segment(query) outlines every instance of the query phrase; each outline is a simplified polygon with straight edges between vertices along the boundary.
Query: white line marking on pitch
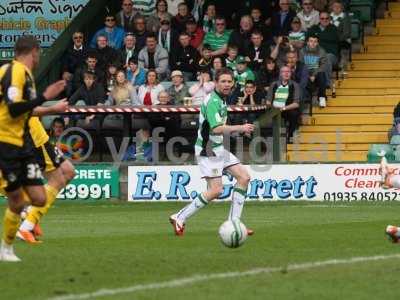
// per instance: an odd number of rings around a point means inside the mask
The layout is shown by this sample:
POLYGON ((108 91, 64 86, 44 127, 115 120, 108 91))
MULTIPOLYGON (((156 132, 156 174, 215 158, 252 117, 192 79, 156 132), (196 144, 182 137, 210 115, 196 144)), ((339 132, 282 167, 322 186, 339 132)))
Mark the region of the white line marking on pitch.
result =
POLYGON ((61 300, 90 299, 98 297, 111 296, 130 293, 147 290, 154 290, 158 289, 178 287, 201 282, 209 281, 217 279, 235 278, 238 277, 252 276, 260 274, 266 274, 275 273, 283 271, 287 271, 306 270, 325 266, 344 265, 365 262, 400 258, 400 254, 394 254, 392 255, 381 255, 365 257, 355 257, 347 259, 334 259, 322 261, 294 264, 286 265, 288 266, 259 268, 251 269, 247 271, 243 271, 197 275, 182 279, 176 279, 168 281, 155 283, 134 285, 129 287, 113 289, 101 289, 91 293, 73 294, 51 298, 48 300, 61 300))

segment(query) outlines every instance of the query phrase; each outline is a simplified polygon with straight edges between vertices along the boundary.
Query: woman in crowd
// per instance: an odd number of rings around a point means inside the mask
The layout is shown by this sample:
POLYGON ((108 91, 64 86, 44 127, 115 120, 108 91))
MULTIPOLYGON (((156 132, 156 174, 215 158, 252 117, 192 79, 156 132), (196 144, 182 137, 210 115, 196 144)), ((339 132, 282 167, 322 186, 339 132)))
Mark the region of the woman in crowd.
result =
POLYGON ((125 74, 123 70, 119 70, 116 74, 116 82, 113 89, 110 93, 107 101, 106 102, 107 105, 134 105, 138 104, 138 97, 135 89, 132 85, 126 78, 125 74))
POLYGON ((173 17, 168 11, 168 4, 166 0, 158 0, 156 6, 156 11, 153 15, 149 16, 146 23, 146 27, 147 31, 156 33, 160 30, 161 25, 160 21, 165 20, 171 21, 173 17))
POLYGON ((158 104, 158 96, 161 91, 164 91, 164 87, 159 83, 157 79, 157 75, 156 71, 151 69, 152 70, 149 70, 146 76, 146 83, 140 86, 139 89, 138 94, 139 104, 142 105, 154 105, 158 104))
POLYGON ((192 97, 192 104, 195 105, 201 105, 205 97, 213 91, 215 87, 215 85, 213 81, 211 81, 211 76, 208 70, 206 69, 202 69, 199 74, 198 79, 199 82, 195 84, 190 87, 189 92, 192 97))
POLYGON ((270 86, 272 82, 276 81, 279 77, 279 71, 277 66, 275 60, 271 58, 268 58, 264 60, 264 64, 260 69, 257 75, 256 76, 256 85, 258 90, 264 92, 264 93, 268 92, 269 86, 270 86))
POLYGON ((218 70, 223 69, 221 68, 225 67, 225 60, 221 58, 223 57, 217 56, 216 56, 212 59, 211 64, 211 74, 213 79, 215 79, 215 76, 218 70))

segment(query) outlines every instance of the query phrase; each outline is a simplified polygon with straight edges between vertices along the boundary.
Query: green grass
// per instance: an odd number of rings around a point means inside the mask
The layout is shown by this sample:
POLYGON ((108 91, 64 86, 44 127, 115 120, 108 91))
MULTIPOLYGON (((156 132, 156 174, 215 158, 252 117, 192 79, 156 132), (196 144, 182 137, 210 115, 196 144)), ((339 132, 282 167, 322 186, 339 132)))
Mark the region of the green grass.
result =
MULTIPOLYGON (((400 223, 400 203, 355 203, 337 204, 294 202, 252 203, 246 204, 243 222, 255 230, 256 234, 248 239, 244 245, 237 249, 226 248, 218 241, 217 230, 228 214, 229 203, 210 205, 188 222, 186 235, 182 238, 175 237, 168 222, 168 216, 184 205, 177 203, 137 204, 104 202, 96 203, 58 203, 42 221, 45 236, 43 245, 30 246, 18 241, 15 246, 17 254, 24 260, 19 264, 0 263, 0 299, 45 299, 58 296, 93 292, 103 288, 112 289, 185 278, 195 275, 234 271, 243 271, 255 268, 284 266, 291 264, 361 256, 386 255, 400 253, 400 247, 385 240, 383 233, 385 226, 390 223, 400 223)), ((165 288, 127 293, 93 299, 208 299, 398 299, 397 281, 400 276, 400 259, 393 259, 344 265, 327 266, 312 269, 264 274, 253 276, 205 281, 182 287, 165 288)), ((4 204, 0 209, 0 213, 4 213, 4 204)))

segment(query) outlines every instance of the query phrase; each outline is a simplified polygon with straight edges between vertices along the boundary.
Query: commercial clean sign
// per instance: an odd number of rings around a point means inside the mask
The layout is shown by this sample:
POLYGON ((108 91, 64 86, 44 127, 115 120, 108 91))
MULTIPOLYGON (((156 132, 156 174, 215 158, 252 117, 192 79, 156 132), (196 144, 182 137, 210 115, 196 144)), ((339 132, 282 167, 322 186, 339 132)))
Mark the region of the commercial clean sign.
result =
MULTIPOLYGON (((247 193, 247 200, 290 200, 335 201, 356 201, 360 200, 377 201, 400 200, 400 192, 396 190, 386 190, 381 187, 379 165, 367 164, 305 164, 303 165, 280 165, 264 166, 256 165, 252 166, 246 165, 251 177, 247 193)), ((131 166, 128 170, 128 201, 189 201, 196 198, 198 194, 206 189, 206 181, 202 179, 198 166, 131 166)), ((235 182, 231 175, 225 174, 223 178, 224 188, 220 200, 230 199, 235 182)), ((399 175, 399 170, 395 168, 394 172, 399 175)))

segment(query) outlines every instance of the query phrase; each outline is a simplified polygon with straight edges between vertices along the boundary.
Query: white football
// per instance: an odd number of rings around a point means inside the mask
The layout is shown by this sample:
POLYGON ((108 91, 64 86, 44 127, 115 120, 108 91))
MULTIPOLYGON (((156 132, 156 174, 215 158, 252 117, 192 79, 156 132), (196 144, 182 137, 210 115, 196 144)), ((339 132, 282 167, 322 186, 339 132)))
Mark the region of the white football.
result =
POLYGON ((236 248, 240 246, 244 243, 247 238, 247 229, 245 225, 238 219, 233 219, 235 220, 228 220, 226 221, 220 226, 219 231, 219 235, 221 240, 224 245, 230 248, 236 248))

